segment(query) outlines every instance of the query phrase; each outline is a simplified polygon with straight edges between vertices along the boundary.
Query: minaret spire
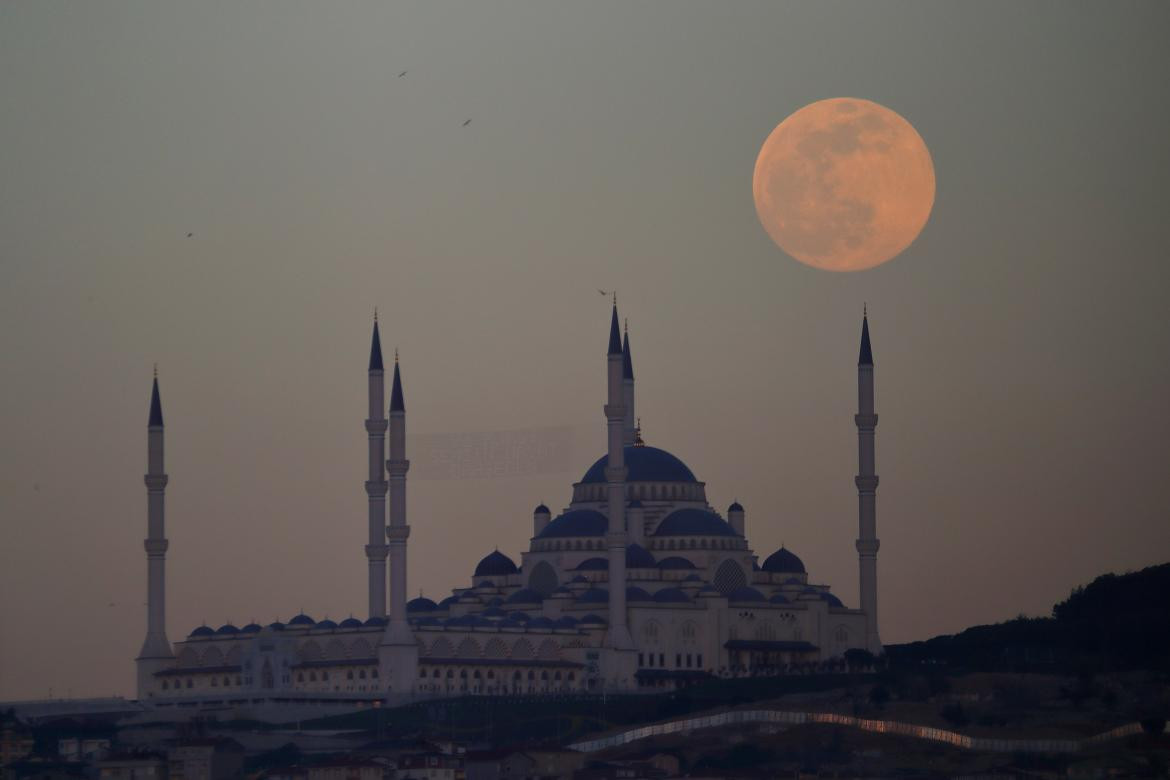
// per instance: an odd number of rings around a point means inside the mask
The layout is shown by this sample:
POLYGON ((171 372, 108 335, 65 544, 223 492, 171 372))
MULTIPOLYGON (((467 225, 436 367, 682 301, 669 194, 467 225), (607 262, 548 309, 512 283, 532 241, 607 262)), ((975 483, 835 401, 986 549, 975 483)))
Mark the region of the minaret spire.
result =
POLYGON ((389 549, 385 540, 387 482, 385 472, 385 440, 388 425, 384 410, 384 383, 383 362, 376 308, 375 310, 368 374, 368 412, 365 424, 368 440, 368 477, 364 487, 368 498, 368 535, 365 549, 368 565, 368 605, 369 617, 384 617, 386 613, 386 560, 389 549))
POLYGON ((624 337, 622 349, 622 372, 623 398, 625 411, 624 422, 623 439, 625 446, 631 446, 636 443, 637 433, 637 427, 635 413, 635 385, 629 337, 628 320, 626 320, 624 337))
POLYGON ((860 605, 866 616, 866 649, 880 655, 882 648, 878 628, 877 585, 876 557, 880 544, 876 534, 876 491, 879 479, 875 472, 875 431, 878 420, 874 400, 874 369, 866 309, 864 310, 858 366, 858 412, 855 418, 859 441, 859 470, 855 480, 859 498, 859 533, 856 545, 859 556, 860 605))
POLYGON ((148 427, 148 471, 144 478, 148 499, 148 532, 144 544, 148 563, 147 632, 137 662, 137 686, 139 700, 153 697, 156 683, 154 673, 169 665, 173 659, 173 652, 166 634, 165 617, 165 556, 169 545, 165 535, 165 490, 168 480, 164 463, 164 426, 156 367, 152 387, 148 427))

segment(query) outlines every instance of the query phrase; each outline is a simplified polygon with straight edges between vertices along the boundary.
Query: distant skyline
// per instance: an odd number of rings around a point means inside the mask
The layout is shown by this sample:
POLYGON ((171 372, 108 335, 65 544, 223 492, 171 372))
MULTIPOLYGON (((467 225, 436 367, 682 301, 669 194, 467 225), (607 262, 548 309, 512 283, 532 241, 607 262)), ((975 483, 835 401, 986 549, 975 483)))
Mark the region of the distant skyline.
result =
POLYGON ((736 498, 745 505, 747 534, 762 557, 784 543, 849 605, 857 605, 856 364, 862 305, 868 303, 876 366, 880 634, 890 644, 1048 610, 1079 583, 1170 559, 1165 497, 1170 386, 1166 196, 1170 6, 1162 2, 648 3, 161 6, 140 1, 77 5, 19 0, 0 5, 0 93, 7 111, 0 143, 0 349, 6 369, 0 427, 0 699, 130 693, 143 627, 146 425, 153 363, 157 362, 167 429, 168 634, 178 640, 199 624, 361 614, 365 604, 365 370, 375 306, 388 359, 399 347, 412 436, 425 437, 539 429, 560 431, 571 450, 556 472, 409 481, 410 591, 441 597, 495 546, 512 555, 527 547, 535 504, 565 507, 571 486, 604 451, 605 340, 611 289, 629 321, 645 440, 684 459, 721 513, 736 498), (868 272, 838 275, 808 268, 780 252, 757 222, 751 172, 761 144, 778 122, 804 104, 839 95, 875 100, 907 118, 929 146, 938 180, 933 212, 922 234, 899 258, 868 272))

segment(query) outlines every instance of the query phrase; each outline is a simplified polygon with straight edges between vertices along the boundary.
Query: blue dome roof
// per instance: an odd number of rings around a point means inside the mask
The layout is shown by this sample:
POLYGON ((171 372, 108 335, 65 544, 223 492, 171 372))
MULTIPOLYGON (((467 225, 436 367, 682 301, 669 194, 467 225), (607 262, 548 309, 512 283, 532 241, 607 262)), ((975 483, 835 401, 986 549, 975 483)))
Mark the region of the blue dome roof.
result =
POLYGON ((607 590, 599 588, 592 588, 582 593, 578 599, 578 603, 608 603, 609 594, 607 590))
POLYGON ((778 593, 774 595, 769 599, 770 603, 775 604, 786 604, 790 601, 783 595, 778 593))
POLYGON ((644 601, 650 601, 654 599, 647 591, 637 586, 628 586, 626 590, 626 596, 627 602, 644 601))
POLYGON ((505 603, 509 604, 526 603, 539 603, 543 601, 544 597, 542 594, 529 588, 523 588, 507 598, 505 603))
POLYGON ((662 569, 671 569, 684 570, 695 569, 696 567, 692 562, 687 559, 677 556, 672 556, 663 559, 657 563, 657 568, 662 569))
POLYGON ((526 622, 531 618, 528 614, 522 611, 513 611, 508 614, 508 619, 519 622, 526 622))
POLYGON ((440 600, 437 605, 437 609, 442 610, 449 608, 450 606, 458 601, 458 597, 453 595, 440 600))
POLYGON ((569 511, 552 520, 541 532, 537 538, 601 536, 605 534, 608 528, 608 520, 606 516, 594 510, 586 509, 578 509, 569 511))
POLYGON ((729 524, 716 514, 710 511, 692 508, 683 508, 675 511, 665 517, 659 524, 654 533, 656 537, 689 535, 712 536, 735 536, 736 534, 729 524))
POLYGON ((807 573, 803 563, 795 554, 782 547, 766 559, 762 567, 764 571, 772 573, 807 573))
POLYGON ((550 629, 555 627, 554 621, 548 617, 540 616, 529 621, 527 625, 528 628, 546 628, 550 629))
POLYGON ((505 611, 498 607, 493 607, 486 609, 481 613, 483 617, 505 617, 506 615, 505 611))
POLYGON ((368 627, 381 627, 385 626, 387 622, 385 618, 380 616, 372 616, 363 623, 363 626, 368 627))
POLYGON ((242 633, 258 633, 263 629, 260 625, 254 622, 251 622, 243 627, 241 630, 242 633))
POLYGON ((728 508, 728 513, 735 512, 743 512, 744 510, 743 506, 737 501, 734 501, 728 508))
POLYGON ((749 586, 742 586, 730 592, 727 596, 729 601, 738 601, 742 602, 746 601, 761 602, 767 601, 764 595, 759 591, 749 586))
POLYGON ((692 601, 681 589, 675 588, 664 588, 654 593, 653 598, 654 602, 667 603, 684 603, 692 601))
POLYGON ((275 621, 268 625, 267 628, 274 631, 281 631, 285 629, 285 624, 279 621, 275 621))
MULTIPOLYGON (((665 450, 648 446, 626 446, 624 450, 624 460, 627 471, 626 482, 685 482, 692 483, 697 481, 692 471, 678 458, 665 450)), ((585 484, 605 483, 604 471, 608 461, 608 455, 604 455, 592 465, 580 481, 585 484)))
POLYGON ((343 629, 359 628, 362 626, 362 622, 358 618, 350 617, 340 622, 339 627, 343 629))
POLYGON ((653 555, 642 546, 635 543, 628 545, 626 552, 626 564, 627 568, 654 568, 656 565, 656 561, 653 555))
POLYGON ((606 621, 596 614, 590 613, 583 617, 580 622, 581 625, 606 625, 606 621))
POLYGON ((302 613, 294 617, 288 622, 287 626, 312 626, 316 623, 312 618, 302 613))
POLYGON ((515 563, 506 555, 496 550, 482 559, 477 566, 474 572, 474 577, 497 576, 504 576, 514 574, 518 571, 515 563))
POLYGON ((608 570, 609 564, 607 559, 599 557, 594 557, 585 560, 575 567, 574 571, 597 571, 608 570))
POLYGON ((215 632, 213 629, 205 625, 203 625, 193 630, 189 635, 189 638, 203 637, 208 636, 214 636, 215 632))
POLYGON ((556 628, 573 628, 580 622, 572 616, 564 615, 556 620, 556 628))
POLYGON ((337 623, 329 619, 324 619, 316 624, 315 628, 322 629, 333 629, 337 628, 337 623))
POLYGON ((838 597, 830 593, 825 592, 820 595, 824 600, 834 607, 844 608, 845 606, 838 597))
POLYGON ((534 514, 551 514, 549 509, 544 503, 540 503, 534 510, 534 514))
POLYGON ((437 604, 431 599, 420 596, 416 598, 409 600, 406 605, 407 612, 427 612, 437 610, 437 604))
POLYGON ((229 623, 218 628, 215 633, 221 635, 233 635, 239 633, 239 629, 235 626, 229 623))

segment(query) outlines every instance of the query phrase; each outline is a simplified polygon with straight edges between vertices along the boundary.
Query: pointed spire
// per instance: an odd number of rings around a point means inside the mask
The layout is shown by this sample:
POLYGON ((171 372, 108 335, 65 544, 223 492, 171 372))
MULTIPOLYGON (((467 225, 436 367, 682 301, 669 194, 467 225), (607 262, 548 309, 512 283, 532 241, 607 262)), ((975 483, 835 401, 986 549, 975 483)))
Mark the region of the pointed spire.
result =
POLYGON ((615 302, 612 309, 611 326, 609 340, 608 355, 618 355, 622 354, 622 342, 621 333, 616 305, 616 293, 615 296, 615 302))
POLYGON ((161 404, 156 367, 153 384, 149 416, 148 427, 160 427, 164 426, 161 404))
POLYGON ((396 349, 393 381, 391 395, 390 412, 404 412, 404 400, 397 354, 396 349))
POLYGON ((863 309, 863 324, 858 365, 861 366, 865 365, 869 366, 873 366, 873 361, 867 316, 867 311, 863 309))
POLYGON ((373 331, 368 371, 383 371, 383 361, 378 322, 376 310, 375 311, 375 319, 373 327, 373 331))
POLYGON ((634 378, 628 332, 628 322, 627 320, 622 350, 623 356, 623 379, 633 380, 634 378))

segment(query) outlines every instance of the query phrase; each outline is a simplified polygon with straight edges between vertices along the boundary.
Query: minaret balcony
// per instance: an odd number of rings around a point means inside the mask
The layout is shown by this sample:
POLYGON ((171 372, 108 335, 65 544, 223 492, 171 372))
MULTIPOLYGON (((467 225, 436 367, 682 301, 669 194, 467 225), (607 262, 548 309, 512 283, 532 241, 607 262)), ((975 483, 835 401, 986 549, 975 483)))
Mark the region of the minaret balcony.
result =
POLYGON ((167 486, 169 479, 168 475, 164 474, 148 474, 143 476, 145 484, 150 491, 161 491, 167 486))
POLYGON ((405 524, 400 526, 388 526, 386 529, 387 538, 392 543, 405 543, 409 536, 410 532, 410 527, 405 524))
POLYGON ((874 493, 879 483, 879 477, 876 475, 859 475, 855 477, 855 483, 858 489, 862 493, 874 493))
POLYGON ((381 435, 385 433, 388 427, 388 420, 384 419, 367 419, 365 422, 365 427, 368 433, 372 435, 381 435))
POLYGON ((857 414, 854 419, 857 428, 865 430, 871 430, 876 427, 878 420, 878 415, 876 414, 865 415, 861 414, 857 414))

